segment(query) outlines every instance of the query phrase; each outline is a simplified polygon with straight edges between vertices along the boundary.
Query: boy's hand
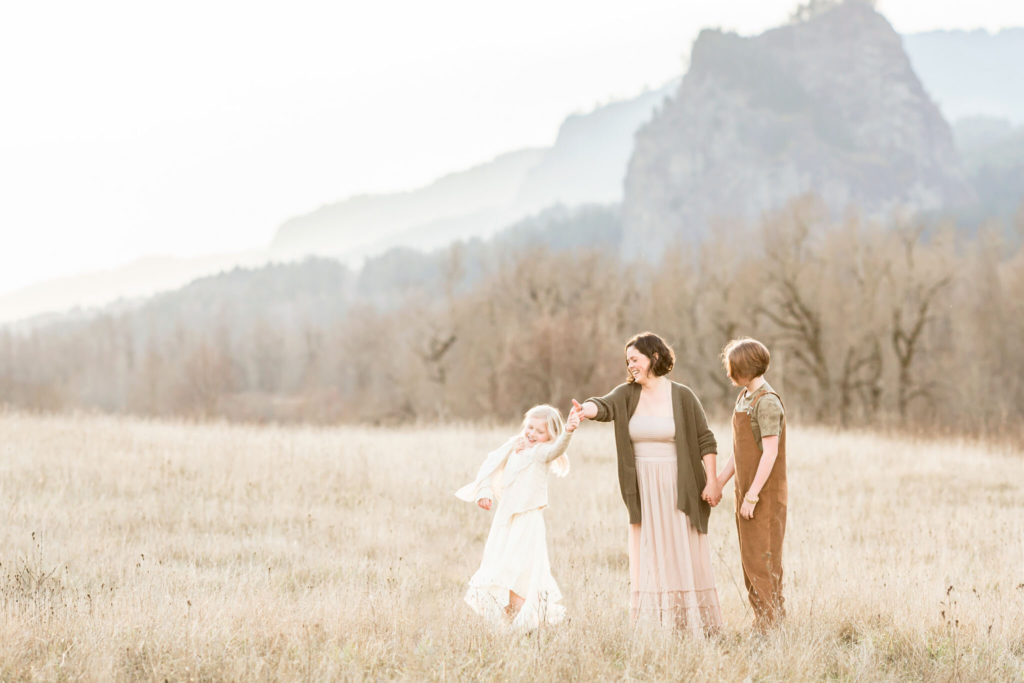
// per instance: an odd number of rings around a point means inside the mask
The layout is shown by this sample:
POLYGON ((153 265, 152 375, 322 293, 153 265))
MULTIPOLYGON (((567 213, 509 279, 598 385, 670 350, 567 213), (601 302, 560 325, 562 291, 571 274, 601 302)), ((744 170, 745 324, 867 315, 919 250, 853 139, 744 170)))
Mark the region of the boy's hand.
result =
POLYGON ((477 501, 478 506, 485 510, 490 510, 492 505, 492 500, 488 498, 482 498, 477 501))

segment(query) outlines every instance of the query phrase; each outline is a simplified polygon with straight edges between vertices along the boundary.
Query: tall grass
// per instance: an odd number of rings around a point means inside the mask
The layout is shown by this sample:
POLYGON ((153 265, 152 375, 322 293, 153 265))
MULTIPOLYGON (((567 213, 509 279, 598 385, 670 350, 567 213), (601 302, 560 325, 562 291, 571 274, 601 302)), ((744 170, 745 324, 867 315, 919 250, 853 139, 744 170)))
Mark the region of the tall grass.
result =
MULTIPOLYGON (((740 574, 730 491, 711 517, 710 531, 725 628, 715 639, 696 639, 674 632, 631 632, 627 607, 626 516, 618 496, 612 435, 605 425, 586 424, 570 446, 574 470, 566 480, 553 480, 547 519, 553 571, 565 595, 568 623, 513 637, 482 625, 460 600, 480 557, 490 515, 453 497, 453 490, 470 479, 483 456, 512 430, 453 427, 395 429, 266 427, 158 422, 95 416, 47 417, 0 413, 0 509, 7 514, 0 531, 0 680, 46 680, 610 679, 777 680, 810 679, 879 680, 1021 679, 1024 675, 1024 455, 1010 448, 796 428, 790 434, 790 513, 784 560, 789 616, 783 627, 766 637, 752 635, 740 574)), ((724 455, 729 434, 717 427, 724 455)))

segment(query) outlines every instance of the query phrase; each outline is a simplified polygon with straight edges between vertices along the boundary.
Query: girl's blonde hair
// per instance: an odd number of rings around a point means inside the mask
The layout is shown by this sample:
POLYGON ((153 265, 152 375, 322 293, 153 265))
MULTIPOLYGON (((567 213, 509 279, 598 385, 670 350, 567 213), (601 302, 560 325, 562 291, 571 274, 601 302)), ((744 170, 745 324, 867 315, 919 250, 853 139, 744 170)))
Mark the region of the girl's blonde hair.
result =
POLYGON ((533 407, 525 412, 522 425, 524 429, 531 418, 542 417, 546 419, 547 423, 547 427, 552 439, 554 439, 561 435, 564 428, 564 423, 560 413, 555 407, 547 404, 541 404, 533 407))
MULTIPOLYGON (((547 404, 541 404, 533 407, 525 412, 523 422, 524 429, 530 419, 540 417, 546 419, 547 427, 552 440, 558 438, 564 430, 564 423, 561 415, 557 408, 547 404)), ((564 453, 550 464, 551 471, 558 476, 563 477, 569 473, 570 465, 568 454, 564 453)))

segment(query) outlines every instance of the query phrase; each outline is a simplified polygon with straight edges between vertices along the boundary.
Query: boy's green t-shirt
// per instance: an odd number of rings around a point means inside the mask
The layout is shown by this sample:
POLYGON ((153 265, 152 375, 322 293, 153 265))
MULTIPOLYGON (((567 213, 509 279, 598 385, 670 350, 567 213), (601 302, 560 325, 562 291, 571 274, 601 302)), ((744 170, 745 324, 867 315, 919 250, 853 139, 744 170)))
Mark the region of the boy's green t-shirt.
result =
POLYGON ((758 401, 753 413, 751 413, 752 400, 759 394, 765 392, 774 392, 773 388, 766 382, 751 395, 745 390, 736 403, 735 412, 747 412, 751 417, 751 426, 759 449, 763 451, 762 438, 766 436, 777 436, 781 434, 784 411, 783 406, 777 395, 771 394, 765 395, 758 401))

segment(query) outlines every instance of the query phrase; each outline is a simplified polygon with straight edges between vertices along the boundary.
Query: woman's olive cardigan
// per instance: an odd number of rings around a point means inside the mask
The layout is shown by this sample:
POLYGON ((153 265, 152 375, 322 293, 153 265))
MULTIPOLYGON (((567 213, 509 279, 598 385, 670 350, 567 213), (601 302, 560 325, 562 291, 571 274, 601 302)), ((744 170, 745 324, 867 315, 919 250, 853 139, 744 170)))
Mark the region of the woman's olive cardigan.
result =
MULTIPOLYGON (((677 508, 686 514, 700 533, 707 533, 710 505, 700 497, 706 483, 706 477, 702 460, 705 455, 717 452, 717 442, 707 423, 703 408, 693 391, 684 385, 672 381, 672 405, 675 424, 675 442, 677 457, 677 508)), ((634 451, 628 425, 639 401, 641 387, 634 383, 623 383, 604 396, 588 398, 597 406, 596 421, 614 421, 620 489, 629 514, 629 524, 638 524, 642 520, 634 451)))

